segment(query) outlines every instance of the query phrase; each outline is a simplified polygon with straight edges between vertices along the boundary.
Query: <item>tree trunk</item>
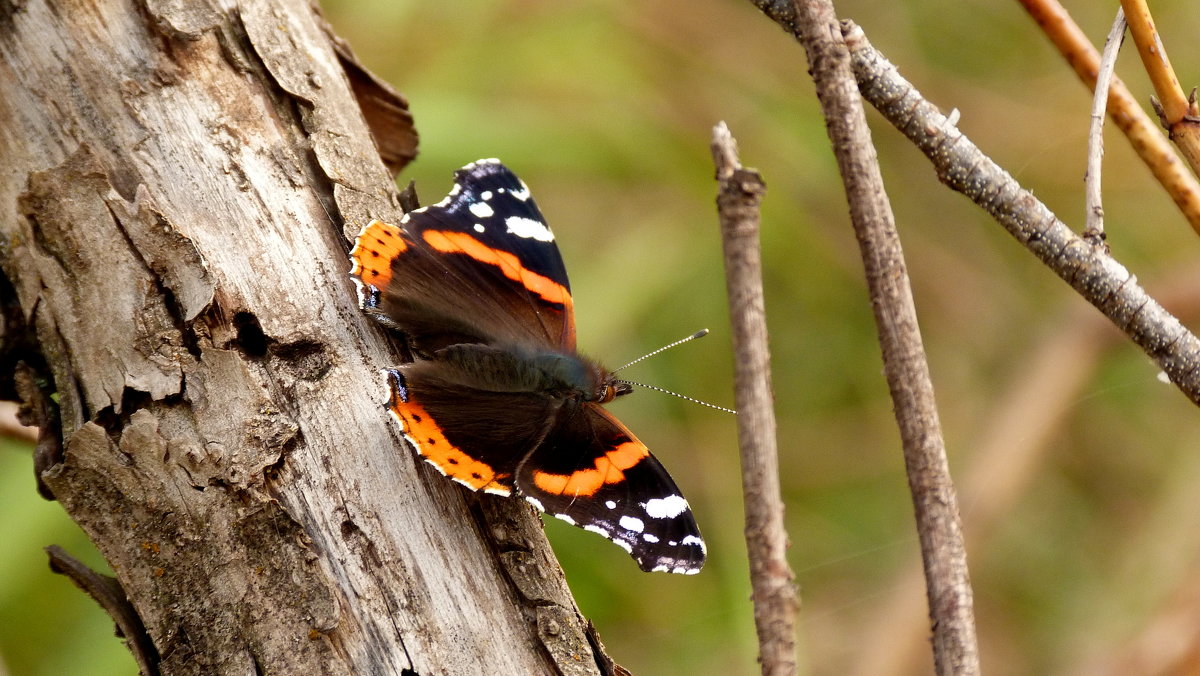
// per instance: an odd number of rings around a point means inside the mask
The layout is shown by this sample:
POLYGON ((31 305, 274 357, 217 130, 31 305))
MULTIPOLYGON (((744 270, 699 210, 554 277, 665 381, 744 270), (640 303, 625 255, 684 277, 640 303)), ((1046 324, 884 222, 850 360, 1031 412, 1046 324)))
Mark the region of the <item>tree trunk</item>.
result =
MULTIPOLYGON (((385 396, 379 369, 400 359, 386 333, 359 314, 347 270, 347 235, 372 218, 395 221, 402 211, 384 159, 397 170, 416 150, 403 100, 372 80, 333 39, 312 5, 295 0, 216 3, 151 0, 69 2, 0 0, 0 220, 6 311, 3 331, 5 394, 18 394, 42 428, 37 460, 42 485, 93 538, 120 581, 108 602, 145 673, 252 673, 471 674, 600 673, 613 669, 579 614, 532 510, 522 502, 470 495, 415 459, 382 407, 385 396)), ((71 577, 99 597, 97 577, 75 570, 71 577)), ((70 572, 70 560, 57 553, 56 565, 70 572)))

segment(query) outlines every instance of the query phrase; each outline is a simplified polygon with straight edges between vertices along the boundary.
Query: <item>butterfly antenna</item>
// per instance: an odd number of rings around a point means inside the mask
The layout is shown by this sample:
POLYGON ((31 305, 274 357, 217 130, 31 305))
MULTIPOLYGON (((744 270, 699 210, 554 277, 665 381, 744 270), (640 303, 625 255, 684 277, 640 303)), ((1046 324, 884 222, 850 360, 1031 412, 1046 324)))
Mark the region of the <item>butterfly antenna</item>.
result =
MULTIPOLYGON (((616 382, 645 388, 661 392, 707 407, 737 415, 735 410, 713 404, 655 386, 627 380, 619 379, 616 382)), ((614 374, 619 371, 664 351, 682 344, 703 337, 709 333, 709 329, 703 329, 693 334, 659 348, 612 371, 614 374)))
POLYGON ((736 415, 737 411, 732 409, 713 404, 668 390, 655 386, 622 379, 618 379, 616 382, 650 389, 664 393, 707 407, 736 415))
POLYGON ((704 336, 709 333, 709 329, 702 329, 694 334, 659 348, 612 371, 609 373, 615 373, 657 354, 669 349, 690 341, 704 336))

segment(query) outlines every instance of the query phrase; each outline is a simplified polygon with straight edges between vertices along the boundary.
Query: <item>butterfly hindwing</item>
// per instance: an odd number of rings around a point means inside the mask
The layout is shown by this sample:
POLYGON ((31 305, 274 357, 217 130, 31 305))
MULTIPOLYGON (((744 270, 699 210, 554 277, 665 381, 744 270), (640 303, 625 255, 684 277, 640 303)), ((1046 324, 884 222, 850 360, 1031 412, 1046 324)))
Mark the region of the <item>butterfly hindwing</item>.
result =
POLYGON ((665 468, 624 425, 600 406, 592 403, 567 404, 560 409, 555 425, 517 471, 517 490, 538 508, 568 522, 604 536, 630 553, 643 570, 692 574, 700 571, 707 553, 691 509, 665 468))
POLYGON ((513 493, 515 473, 520 462, 543 435, 556 404, 549 398, 531 393, 491 392, 469 388, 458 382, 442 377, 434 362, 417 362, 385 371, 390 394, 388 409, 400 424, 405 437, 421 457, 443 474, 474 491, 483 491, 507 496, 513 493))

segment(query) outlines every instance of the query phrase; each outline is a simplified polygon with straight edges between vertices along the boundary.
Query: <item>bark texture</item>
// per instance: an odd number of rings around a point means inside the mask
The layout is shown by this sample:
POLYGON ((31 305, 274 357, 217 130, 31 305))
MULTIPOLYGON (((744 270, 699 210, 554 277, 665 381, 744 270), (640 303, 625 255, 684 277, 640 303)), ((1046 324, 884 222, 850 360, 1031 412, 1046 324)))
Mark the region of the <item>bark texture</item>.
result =
MULTIPOLYGON (((3 394, 23 397, 27 413, 42 425, 38 480, 99 545, 149 640, 129 642, 144 670, 173 674, 319 674, 599 673, 613 669, 579 614, 532 510, 520 502, 475 498, 417 462, 384 412, 378 369, 399 359, 389 336, 359 315, 347 273, 348 237, 370 218, 395 219, 401 214, 391 174, 414 155, 416 138, 403 99, 369 76, 331 35, 312 6, 298 0, 253 0, 237 3, 119 0, 73 3, 0 0, 0 264, 4 277, 3 394)), ((79 572, 75 580, 94 591, 106 586, 79 572)))

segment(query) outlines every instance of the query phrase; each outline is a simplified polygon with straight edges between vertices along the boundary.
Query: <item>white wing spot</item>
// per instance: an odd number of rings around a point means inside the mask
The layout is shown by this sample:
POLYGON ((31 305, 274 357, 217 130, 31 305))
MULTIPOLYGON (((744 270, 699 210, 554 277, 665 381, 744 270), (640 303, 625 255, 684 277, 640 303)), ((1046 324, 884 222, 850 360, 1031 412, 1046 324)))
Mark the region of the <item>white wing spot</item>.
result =
POLYGON ((482 158, 463 167, 464 170, 469 170, 474 168, 478 165, 487 164, 500 164, 500 161, 496 158, 482 158))
POLYGON ((479 218, 488 218, 494 215, 494 211, 490 205, 485 202, 473 202, 468 208, 470 212, 479 218))
POLYGON ((513 216, 506 219, 505 222, 508 227, 508 232, 523 238, 530 238, 545 242, 551 242, 555 240, 553 234, 545 224, 539 221, 523 217, 513 216))
POLYGON ((588 524, 583 527, 585 530, 599 534, 607 538, 611 536, 608 531, 600 527, 596 526, 592 524, 588 524))
POLYGON ((476 223, 473 227, 474 230, 479 233, 484 233, 486 229, 485 228, 482 224, 476 223))
POLYGON ((649 543, 657 543, 661 540, 654 535, 649 533, 643 533, 643 540, 649 543))
POLYGON ((521 188, 512 192, 513 197, 519 200, 523 201, 527 201, 532 196, 527 186, 522 182, 521 184, 521 188))
POLYGON ((665 498, 653 498, 641 504, 648 516, 659 519, 674 518, 688 510, 688 502, 681 495, 672 495, 665 498))
POLYGON ((487 190, 481 193, 481 198, 485 201, 491 200, 493 196, 493 191, 487 190))
POLYGON ((621 527, 631 531, 641 533, 644 529, 644 523, 642 520, 635 517, 627 516, 622 516, 618 522, 621 527))
POLYGON ((574 526, 577 522, 573 518, 568 515, 564 514, 555 514, 554 516, 563 521, 574 526))
POLYGON ((537 499, 532 497, 526 496, 526 500, 536 508, 540 513, 545 511, 544 505, 537 499))
POLYGON ((609 500, 605 502, 605 504, 608 509, 615 509, 617 503, 611 500, 609 500))

